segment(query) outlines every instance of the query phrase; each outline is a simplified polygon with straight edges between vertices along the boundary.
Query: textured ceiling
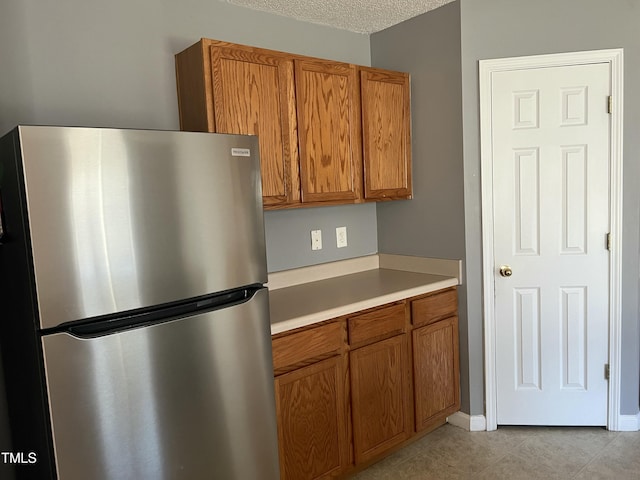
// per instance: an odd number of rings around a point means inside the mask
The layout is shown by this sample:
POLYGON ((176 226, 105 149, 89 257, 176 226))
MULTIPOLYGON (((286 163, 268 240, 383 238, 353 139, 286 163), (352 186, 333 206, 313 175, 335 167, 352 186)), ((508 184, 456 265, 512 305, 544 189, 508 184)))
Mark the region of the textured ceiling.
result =
POLYGON ((228 3, 289 17, 308 22, 331 26, 337 28, 365 34, 373 33, 449 3, 454 0, 226 0, 228 3))

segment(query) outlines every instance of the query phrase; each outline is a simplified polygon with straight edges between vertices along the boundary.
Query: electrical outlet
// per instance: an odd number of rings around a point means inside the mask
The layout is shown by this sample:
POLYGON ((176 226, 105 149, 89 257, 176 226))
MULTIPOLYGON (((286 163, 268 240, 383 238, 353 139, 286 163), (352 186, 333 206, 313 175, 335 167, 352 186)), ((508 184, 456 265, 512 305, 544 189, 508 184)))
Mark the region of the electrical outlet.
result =
POLYGON ((311 233, 311 249, 314 250, 321 250, 322 248, 322 237, 321 230, 312 230, 311 233))
POLYGON ((337 227, 336 230, 336 240, 337 248, 340 248, 347 247, 348 243, 347 242, 347 231, 346 227, 337 227))

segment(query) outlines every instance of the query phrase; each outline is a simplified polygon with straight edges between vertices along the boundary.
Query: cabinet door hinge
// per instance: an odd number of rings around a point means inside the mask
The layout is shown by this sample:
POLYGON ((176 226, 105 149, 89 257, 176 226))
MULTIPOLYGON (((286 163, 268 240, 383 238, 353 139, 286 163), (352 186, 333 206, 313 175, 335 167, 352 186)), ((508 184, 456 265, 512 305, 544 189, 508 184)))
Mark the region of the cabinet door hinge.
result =
POLYGON ((607 233, 606 236, 606 244, 605 246, 608 251, 611 251, 612 249, 612 240, 611 233, 607 233))
POLYGON ((604 378, 607 380, 609 380, 610 376, 610 368, 608 363, 604 365, 604 378))
POLYGON ((612 95, 608 96, 607 109, 608 114, 612 114, 613 109, 612 96, 610 96, 612 95))

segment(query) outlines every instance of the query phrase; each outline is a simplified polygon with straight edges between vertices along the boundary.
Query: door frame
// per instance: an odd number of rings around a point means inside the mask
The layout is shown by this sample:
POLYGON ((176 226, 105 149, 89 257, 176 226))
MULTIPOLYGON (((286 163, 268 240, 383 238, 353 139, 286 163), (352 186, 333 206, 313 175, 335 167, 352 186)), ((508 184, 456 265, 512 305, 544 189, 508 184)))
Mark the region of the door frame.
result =
POLYGON ((610 215, 611 245, 609 271, 609 369, 607 428, 614 431, 619 429, 620 417, 621 314, 622 234, 622 213, 623 121, 623 48, 484 60, 479 61, 481 166, 481 192, 483 292, 485 396, 486 430, 497 430, 497 391, 495 354, 496 350, 495 293, 494 225, 492 121, 491 100, 492 76, 495 72, 601 63, 610 63, 612 105, 610 131, 610 215))

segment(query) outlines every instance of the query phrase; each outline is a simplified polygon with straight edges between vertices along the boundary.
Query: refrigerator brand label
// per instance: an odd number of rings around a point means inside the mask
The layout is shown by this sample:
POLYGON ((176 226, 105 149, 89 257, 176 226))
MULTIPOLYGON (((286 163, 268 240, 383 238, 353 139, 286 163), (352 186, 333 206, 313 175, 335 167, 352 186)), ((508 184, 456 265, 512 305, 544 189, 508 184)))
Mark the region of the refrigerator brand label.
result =
POLYGON ((251 153, 250 149, 244 148, 232 148, 231 151, 232 156, 237 156, 248 157, 252 154, 251 153))

